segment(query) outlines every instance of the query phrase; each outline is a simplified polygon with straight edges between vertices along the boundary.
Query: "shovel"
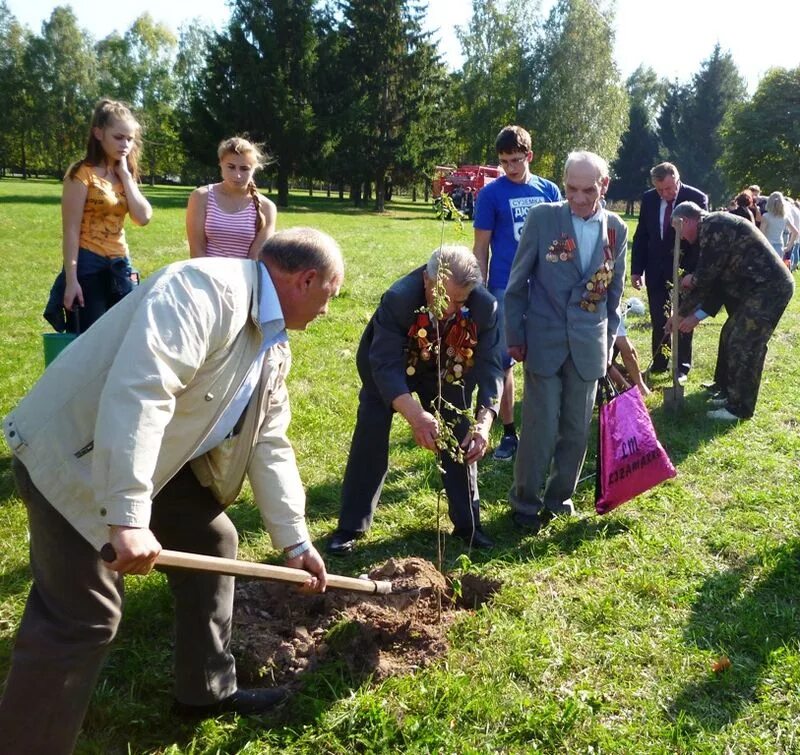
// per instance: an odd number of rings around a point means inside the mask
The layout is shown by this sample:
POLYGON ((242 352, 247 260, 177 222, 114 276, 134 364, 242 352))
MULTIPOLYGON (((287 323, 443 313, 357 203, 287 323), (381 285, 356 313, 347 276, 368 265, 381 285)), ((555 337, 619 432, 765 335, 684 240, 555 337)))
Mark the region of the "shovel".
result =
MULTIPOLYGON (((305 570, 178 551, 164 549, 160 552, 155 561, 157 566, 187 569, 226 575, 246 577, 303 584, 311 575, 305 570)), ((364 578, 356 578, 327 574, 327 587, 376 594, 390 594, 392 590, 392 583, 388 581, 381 581, 364 578)), ((111 543, 107 543, 102 547, 100 554, 103 560, 110 563, 117 558, 111 543)))
POLYGON ((675 229, 675 241, 673 251, 673 285, 671 291, 671 311, 673 318, 671 336, 671 369, 673 382, 672 387, 664 390, 664 405, 667 410, 675 411, 682 407, 684 396, 684 388, 679 382, 678 378, 679 374, 678 353, 679 322, 677 317, 679 298, 679 265, 681 234, 683 222, 682 218, 677 218, 672 222, 675 229))

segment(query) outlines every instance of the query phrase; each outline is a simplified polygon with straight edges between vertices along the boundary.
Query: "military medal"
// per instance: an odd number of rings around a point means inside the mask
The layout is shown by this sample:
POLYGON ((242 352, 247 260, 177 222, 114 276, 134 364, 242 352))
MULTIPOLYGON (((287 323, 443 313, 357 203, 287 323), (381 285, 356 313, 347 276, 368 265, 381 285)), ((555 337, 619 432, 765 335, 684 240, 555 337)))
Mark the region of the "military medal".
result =
POLYGON ((546 261, 551 262, 561 261, 565 262, 573 259, 576 249, 576 243, 568 234, 564 233, 560 238, 555 240, 551 243, 545 256, 546 261))
POLYGON ((607 288, 613 277, 614 263, 614 252, 616 233, 614 229, 608 227, 606 243, 603 248, 604 260, 601 266, 586 284, 586 289, 582 294, 579 306, 586 311, 595 312, 599 303, 607 297, 607 288))

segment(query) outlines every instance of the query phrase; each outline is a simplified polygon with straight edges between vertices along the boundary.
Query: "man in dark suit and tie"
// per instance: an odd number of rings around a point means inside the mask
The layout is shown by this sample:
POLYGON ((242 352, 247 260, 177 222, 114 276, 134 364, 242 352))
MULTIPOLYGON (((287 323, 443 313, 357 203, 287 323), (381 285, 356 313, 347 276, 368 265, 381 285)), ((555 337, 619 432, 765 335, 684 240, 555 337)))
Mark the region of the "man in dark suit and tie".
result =
POLYGON ((441 464, 454 535, 475 549, 493 545, 480 526, 476 463, 486 452, 490 428, 498 411, 503 382, 496 300, 482 284, 478 262, 470 250, 460 246, 446 246, 435 251, 426 264, 397 281, 385 292, 362 337, 355 362, 362 382, 358 412, 342 489, 339 523, 328 544, 328 553, 347 554, 370 527, 388 470, 389 436, 394 412, 401 414, 410 426, 416 444, 431 451, 441 450, 441 464), (433 416, 438 409, 453 434, 452 441, 461 446, 462 455, 441 447, 448 431, 433 416), (449 409, 465 410, 471 407, 474 388, 478 390, 475 427, 471 428, 465 414, 449 409), (437 407, 439 387, 446 403, 437 407))
MULTIPOLYGON (((683 201, 693 201, 704 210, 708 210, 708 200, 705 194, 697 189, 682 183, 676 166, 666 161, 653 167, 650 173, 654 188, 644 193, 641 202, 637 228, 634 234, 632 250, 631 282, 636 289, 642 289, 643 276, 647 291, 652 331, 652 364, 650 371, 654 373, 666 372, 668 364, 668 358, 664 348, 666 343, 664 328, 668 315, 667 308, 670 300, 669 285, 672 279, 675 232, 671 224, 672 209, 683 201)), ((692 333, 681 333, 678 342, 678 377, 683 383, 691 367, 692 355, 692 333)), ((693 272, 696 265, 696 252, 688 248, 682 255, 680 266, 687 273, 693 272)))

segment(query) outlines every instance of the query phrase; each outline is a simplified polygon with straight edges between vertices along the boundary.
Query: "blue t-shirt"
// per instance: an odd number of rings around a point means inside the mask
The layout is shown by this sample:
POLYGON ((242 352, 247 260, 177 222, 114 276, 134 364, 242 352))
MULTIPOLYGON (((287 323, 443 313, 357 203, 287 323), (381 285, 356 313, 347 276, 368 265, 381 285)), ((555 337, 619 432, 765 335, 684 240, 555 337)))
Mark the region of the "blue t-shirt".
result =
POLYGON ((506 288, 519 239, 530 207, 542 203, 558 202, 562 200, 560 191, 555 183, 532 174, 527 183, 521 184, 514 183, 504 175, 482 188, 477 196, 474 217, 474 228, 492 232, 490 246, 489 275, 488 288, 506 288))

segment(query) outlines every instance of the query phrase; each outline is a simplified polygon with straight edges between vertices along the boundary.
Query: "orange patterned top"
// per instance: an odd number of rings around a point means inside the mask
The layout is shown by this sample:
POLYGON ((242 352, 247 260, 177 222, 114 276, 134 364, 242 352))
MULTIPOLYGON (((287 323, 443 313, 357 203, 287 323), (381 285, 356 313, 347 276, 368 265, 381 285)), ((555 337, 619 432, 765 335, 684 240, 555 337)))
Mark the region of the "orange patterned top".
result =
POLYGON ((113 183, 97 175, 95 166, 83 163, 73 178, 86 186, 88 190, 81 223, 79 245, 83 248, 105 257, 120 257, 129 255, 124 228, 124 220, 128 210, 127 200, 121 182, 113 183))

